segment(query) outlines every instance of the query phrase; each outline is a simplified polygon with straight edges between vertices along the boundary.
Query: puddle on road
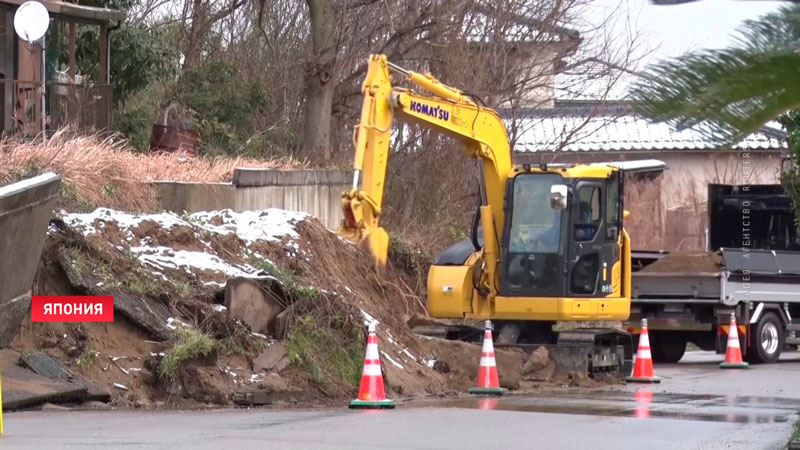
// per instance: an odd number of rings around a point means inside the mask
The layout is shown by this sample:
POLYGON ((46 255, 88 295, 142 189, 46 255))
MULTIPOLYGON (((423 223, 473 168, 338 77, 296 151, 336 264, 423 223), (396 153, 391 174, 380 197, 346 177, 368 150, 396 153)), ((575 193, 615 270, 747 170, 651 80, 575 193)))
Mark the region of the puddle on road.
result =
MULTIPOLYGON (((557 397, 542 397, 470 398, 431 403, 423 406, 430 407, 461 408, 468 409, 485 409, 501 411, 531 412, 588 415, 608 417, 630 417, 643 419, 654 418, 697 421, 737 423, 779 423, 788 421, 796 414, 797 408, 790 413, 752 412, 744 412, 740 409, 736 411, 707 411, 695 404, 676 401, 662 402, 660 398, 664 395, 644 390, 639 390, 634 393, 626 392, 626 401, 618 403, 583 403, 569 402, 559 403, 557 397), (678 403, 686 404, 686 409, 663 409, 678 403)), ((731 406, 730 402, 710 406, 731 406)), ((691 397, 715 397, 713 396, 687 396, 691 397)), ((571 394, 563 397, 573 397, 571 394)))
MULTIPOLYGON (((720 395, 698 394, 688 394, 655 392, 650 394, 650 402, 654 403, 675 405, 712 406, 779 409, 794 412, 800 411, 800 399, 760 396, 720 395)), ((636 396, 638 392, 651 392, 647 390, 638 390, 631 395, 631 391, 599 391, 590 393, 588 397, 586 392, 559 392, 553 393, 547 392, 542 394, 541 398, 556 399, 560 398, 568 399, 607 400, 612 401, 635 402, 639 400, 636 396)))

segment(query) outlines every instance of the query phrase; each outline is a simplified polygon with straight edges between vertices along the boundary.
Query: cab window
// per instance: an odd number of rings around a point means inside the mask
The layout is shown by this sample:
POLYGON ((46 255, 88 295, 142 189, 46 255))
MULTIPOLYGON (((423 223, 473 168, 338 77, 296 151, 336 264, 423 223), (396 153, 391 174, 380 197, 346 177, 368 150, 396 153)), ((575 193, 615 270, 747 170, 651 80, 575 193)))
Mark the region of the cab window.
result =
POLYGON ((580 188, 578 194, 578 215, 576 222, 574 233, 574 239, 577 241, 588 241, 593 240, 598 230, 601 219, 601 191, 600 187, 592 185, 587 185, 580 188))
POLYGON ((513 193, 507 239, 508 250, 505 255, 505 272, 504 283, 508 291, 533 295, 555 295, 562 285, 557 273, 562 251, 562 210, 552 209, 550 202, 550 192, 553 185, 563 183, 563 178, 556 174, 524 174, 516 177, 513 186, 513 193))

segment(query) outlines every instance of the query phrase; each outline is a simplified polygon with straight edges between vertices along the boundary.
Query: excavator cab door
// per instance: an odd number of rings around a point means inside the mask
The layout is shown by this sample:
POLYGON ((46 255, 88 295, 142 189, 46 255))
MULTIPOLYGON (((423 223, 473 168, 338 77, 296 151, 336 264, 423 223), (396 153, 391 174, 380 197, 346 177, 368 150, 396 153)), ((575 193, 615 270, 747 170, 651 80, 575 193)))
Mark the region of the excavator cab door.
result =
POLYGON ((599 297, 609 295, 612 291, 611 270, 619 258, 618 238, 621 229, 620 192, 619 172, 614 172, 609 179, 593 179, 577 180, 573 190, 573 201, 570 205, 570 222, 569 237, 570 243, 567 289, 569 297, 599 297))

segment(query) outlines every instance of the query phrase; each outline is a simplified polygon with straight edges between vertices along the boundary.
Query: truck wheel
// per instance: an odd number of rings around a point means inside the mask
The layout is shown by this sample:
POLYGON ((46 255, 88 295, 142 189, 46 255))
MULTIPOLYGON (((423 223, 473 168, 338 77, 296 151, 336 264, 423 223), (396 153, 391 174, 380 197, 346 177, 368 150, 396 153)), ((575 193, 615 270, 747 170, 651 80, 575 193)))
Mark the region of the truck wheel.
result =
POLYGON ((683 336, 673 333, 654 333, 651 337, 651 351, 654 363, 677 363, 684 355, 687 343, 687 339, 683 336))
POLYGON ((778 360, 785 341, 783 326, 778 316, 772 312, 767 312, 762 315, 750 337, 750 345, 748 348, 748 360, 754 363, 773 363, 778 360))

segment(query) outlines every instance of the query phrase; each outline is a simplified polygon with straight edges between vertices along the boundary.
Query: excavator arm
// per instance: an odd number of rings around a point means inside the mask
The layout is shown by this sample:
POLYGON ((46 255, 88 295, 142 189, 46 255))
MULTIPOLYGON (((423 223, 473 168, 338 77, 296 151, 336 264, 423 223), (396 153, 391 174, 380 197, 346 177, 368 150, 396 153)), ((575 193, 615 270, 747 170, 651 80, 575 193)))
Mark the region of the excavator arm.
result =
MULTIPOLYGON (((485 271, 490 280, 494 278, 499 250, 497 231, 503 229, 503 201, 506 180, 512 170, 511 153, 504 124, 495 111, 479 105, 468 96, 457 89, 444 85, 432 76, 402 69, 388 62, 385 55, 371 55, 365 80, 362 87, 363 101, 360 121, 354 130, 355 149, 353 188, 344 194, 342 202, 344 218, 340 233, 371 252, 378 266, 385 266, 388 254, 389 236, 379 223, 382 207, 394 116, 424 126, 463 142, 469 156, 480 159, 487 203, 480 208, 484 235, 484 255, 487 267, 485 271), (393 86, 391 75, 392 70, 429 95, 393 86)), ((485 286, 494 292, 494 282, 488 282, 485 286)))

